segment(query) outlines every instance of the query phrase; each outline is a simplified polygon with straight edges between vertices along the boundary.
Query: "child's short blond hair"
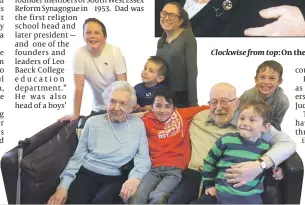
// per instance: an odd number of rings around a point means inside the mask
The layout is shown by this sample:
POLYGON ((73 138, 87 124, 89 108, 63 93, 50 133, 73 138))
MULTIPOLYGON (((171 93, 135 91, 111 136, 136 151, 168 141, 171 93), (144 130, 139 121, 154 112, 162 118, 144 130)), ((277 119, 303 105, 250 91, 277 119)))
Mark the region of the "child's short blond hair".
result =
POLYGON ((168 69, 168 65, 167 64, 163 58, 159 56, 149 56, 151 57, 147 60, 150 61, 151 61, 159 65, 160 65, 159 70, 158 69, 159 76, 163 76, 166 77, 168 69))
POLYGON ((259 101, 248 101, 242 105, 240 109, 240 113, 244 110, 252 107, 254 111, 255 112, 261 117, 263 118, 263 124, 265 125, 267 123, 271 123, 272 117, 272 106, 266 103, 259 101))

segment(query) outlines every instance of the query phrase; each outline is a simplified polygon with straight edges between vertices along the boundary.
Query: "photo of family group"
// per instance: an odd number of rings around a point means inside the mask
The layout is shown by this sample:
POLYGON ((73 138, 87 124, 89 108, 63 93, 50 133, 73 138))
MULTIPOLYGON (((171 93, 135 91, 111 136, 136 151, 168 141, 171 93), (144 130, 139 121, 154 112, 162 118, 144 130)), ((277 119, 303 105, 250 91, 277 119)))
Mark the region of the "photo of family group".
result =
POLYGON ((304 36, 305 1, 301 0, 293 0, 289 1, 285 0, 270 0, 266 1, 262 0, 253 1, 231 0, 155 0, 155 36, 160 37, 163 31, 162 26, 162 16, 160 13, 165 5, 169 2, 176 2, 180 4, 188 15, 193 32, 196 37, 233 37, 256 36, 304 36))
MULTIPOLYGON (((155 30, 156 41, 153 55, 147 56, 138 75, 139 82, 131 83, 130 68, 127 69, 127 59, 120 48, 108 43, 108 36, 114 35, 102 18, 96 17, 86 18, 81 26, 84 45, 76 49, 72 65, 73 90, 69 91, 73 98, 72 113, 58 117, 58 121, 25 140, 20 141, 17 147, 7 150, 1 160, 1 168, 8 204, 147 204, 300 204, 303 179, 303 165, 300 155, 296 152, 297 146, 291 135, 285 133, 282 124, 289 110, 291 99, 281 86, 288 72, 283 63, 275 58, 266 57, 256 65, 245 66, 254 78, 244 79, 251 83, 250 87, 244 87, 241 96, 230 81, 215 81, 207 90, 208 101, 199 103, 198 96, 202 94, 201 81, 207 81, 213 71, 213 64, 203 71, 198 67, 200 58, 208 58, 199 52, 198 37, 288 36, 305 36, 305 29, 299 26, 304 24, 305 4, 302 0, 279 1, 273 0, 264 1, 218 0, 183 0, 179 1, 155 0, 155 30), (82 105, 89 99, 85 96, 85 85, 89 85, 92 95, 91 108, 85 116, 81 113, 82 105), (201 79, 197 73, 204 72, 207 78, 201 79), (287 22, 294 22, 287 26, 287 22)), ((243 75, 232 73, 237 79, 243 75)))

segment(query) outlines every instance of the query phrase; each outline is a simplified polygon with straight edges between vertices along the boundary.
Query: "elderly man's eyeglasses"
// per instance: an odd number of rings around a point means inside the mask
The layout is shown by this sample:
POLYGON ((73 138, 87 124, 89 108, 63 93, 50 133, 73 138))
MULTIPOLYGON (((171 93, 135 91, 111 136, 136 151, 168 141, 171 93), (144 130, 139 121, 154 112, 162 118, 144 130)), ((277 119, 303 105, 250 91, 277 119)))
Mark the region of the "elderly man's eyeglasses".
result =
POLYGON ((235 100, 237 98, 235 98, 231 100, 225 99, 219 100, 221 101, 216 100, 212 100, 208 102, 209 105, 215 107, 218 105, 219 102, 221 106, 226 106, 231 102, 235 100))
POLYGON ((177 15, 173 13, 168 13, 164 11, 161 11, 160 14, 161 19, 162 18, 166 18, 168 15, 169 20, 174 20, 180 17, 180 16, 177 15))

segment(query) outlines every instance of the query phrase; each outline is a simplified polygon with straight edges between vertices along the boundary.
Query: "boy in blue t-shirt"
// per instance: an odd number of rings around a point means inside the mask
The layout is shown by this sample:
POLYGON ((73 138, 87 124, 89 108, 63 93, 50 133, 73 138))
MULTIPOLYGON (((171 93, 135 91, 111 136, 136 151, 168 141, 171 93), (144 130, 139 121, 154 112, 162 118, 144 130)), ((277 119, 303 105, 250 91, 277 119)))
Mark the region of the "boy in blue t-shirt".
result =
POLYGON ((142 83, 137 84, 135 87, 137 98, 137 102, 138 104, 134 111, 138 112, 151 111, 151 106, 153 102, 153 98, 156 90, 160 87, 161 87, 165 86, 160 82, 163 82, 165 79, 167 71, 167 65, 163 58, 158 56, 151 56, 147 61, 143 70, 141 74, 142 82, 142 83))

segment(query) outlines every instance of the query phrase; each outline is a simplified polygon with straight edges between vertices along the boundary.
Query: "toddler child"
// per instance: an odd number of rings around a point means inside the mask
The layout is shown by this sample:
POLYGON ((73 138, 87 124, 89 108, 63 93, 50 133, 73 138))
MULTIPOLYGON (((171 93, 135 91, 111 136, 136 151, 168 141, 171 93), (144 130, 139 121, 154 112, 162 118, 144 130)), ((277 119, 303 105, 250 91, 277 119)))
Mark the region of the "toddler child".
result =
POLYGON ((267 165, 261 158, 265 152, 269 150, 270 146, 265 142, 261 138, 262 133, 267 132, 270 126, 271 112, 271 107, 263 102, 257 101, 252 101, 243 105, 241 108, 237 127, 238 133, 228 133, 218 139, 208 154, 204 161, 203 172, 203 184, 205 188, 205 194, 195 201, 195 203, 207 204, 206 203, 214 204, 218 203, 223 204, 262 204, 262 200, 260 195, 263 191, 264 172, 258 175, 255 179, 240 187, 236 188, 231 185, 224 176, 225 170, 239 163, 249 161, 256 161, 260 164, 262 169, 265 170, 267 165))

